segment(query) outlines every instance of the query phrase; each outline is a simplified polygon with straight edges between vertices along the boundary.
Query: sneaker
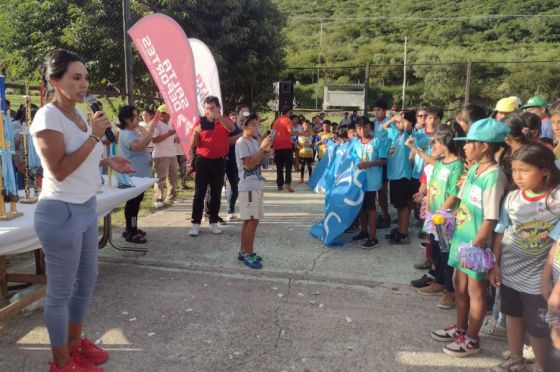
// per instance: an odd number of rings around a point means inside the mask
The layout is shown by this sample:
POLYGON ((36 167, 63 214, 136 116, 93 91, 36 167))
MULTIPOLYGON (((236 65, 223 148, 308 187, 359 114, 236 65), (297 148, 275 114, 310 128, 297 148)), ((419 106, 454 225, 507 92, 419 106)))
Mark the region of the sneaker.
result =
POLYGON ((408 235, 397 233, 399 234, 394 236, 394 237, 389 240, 389 244, 394 245, 406 245, 410 244, 410 243, 408 235))
POLYGON ((419 279, 411 281, 411 285, 416 288, 422 288, 426 287, 432 283, 433 283, 434 279, 433 277, 427 274, 425 274, 419 279))
POLYGON ((418 290, 417 292, 422 295, 427 296, 438 296, 444 293, 444 288, 442 284, 437 284, 439 283, 432 282, 431 284, 425 287, 418 290))
POLYGON ((528 372, 527 363, 523 357, 515 359, 509 357, 498 365, 492 368, 492 371, 497 372, 505 372, 509 371, 516 372, 528 372))
POLYGON ((367 239, 369 238, 369 233, 364 231, 360 231, 360 233, 352 237, 353 242, 354 241, 357 241, 367 239))
POLYGON ((464 335, 466 332, 463 330, 461 330, 455 325, 439 330, 435 330, 431 332, 431 335, 434 340, 442 342, 451 342, 457 339, 460 335, 464 335))
POLYGON ((109 357, 108 353, 100 348, 88 339, 83 337, 79 342, 69 347, 70 354, 74 354, 78 353, 94 364, 97 365, 101 364, 107 361, 109 357))
POLYGON ((103 368, 99 368, 92 364, 88 367, 85 366, 85 361, 79 357, 73 355, 68 362, 64 367, 60 368, 53 362, 49 362, 49 372, 104 372, 103 368))
POLYGON ((475 354, 480 352, 480 344, 478 340, 474 340, 468 337, 464 334, 460 334, 458 338, 453 342, 447 345, 443 349, 444 353, 451 356, 456 357, 465 357, 470 355, 475 354))
POLYGON ((262 262, 257 259, 256 256, 257 255, 244 255, 243 260, 244 264, 252 269, 261 269, 262 267, 262 262))
POLYGON ((487 337, 493 339, 503 340, 507 338, 507 333, 506 328, 499 325, 496 320, 493 316, 490 315, 485 317, 483 324, 480 331, 481 336, 487 337))
MULTIPOLYGON (((535 361, 535 356, 532 347, 529 345, 524 345, 523 348, 523 357, 527 363, 528 364, 534 363, 535 361)), ((509 357, 510 359, 510 354, 509 350, 502 352, 502 358, 506 361, 509 357)))
POLYGON ((391 239, 397 236, 398 233, 399 235, 398 228, 393 228, 390 232, 390 234, 386 234, 385 237, 387 239, 391 239))
POLYGON ((155 201, 157 202, 153 202, 153 206, 156 208, 158 208, 158 209, 163 207, 165 205, 160 201, 155 201))
POLYGON ((285 187, 285 188, 288 192, 293 193, 294 191, 294 190, 290 184, 286 184, 285 187))
POLYGON ((437 307, 441 309, 447 309, 445 310, 453 309, 455 306, 455 300, 454 293, 445 292, 440 298, 437 304, 437 307))
POLYGON ((199 235, 200 229, 200 224, 197 224, 193 223, 191 229, 189 231, 189 235, 194 237, 199 235))
POLYGON ((417 262, 419 263, 414 264, 414 268, 418 270, 423 270, 430 269, 431 267, 431 261, 430 261, 426 259, 422 262, 417 262))
POLYGON ((226 221, 222 218, 218 216, 217 219, 217 223, 221 226, 227 225, 226 221))
POLYGON ((377 238, 368 238, 365 243, 363 243, 361 247, 366 250, 370 250, 378 246, 379 246, 379 242, 377 238))
POLYGON ((209 228, 210 232, 217 235, 218 234, 222 234, 222 230, 220 229, 216 223, 211 223, 210 225, 209 223, 209 228))
POLYGON ((235 213, 229 213, 227 217, 228 222, 234 222, 239 220, 239 219, 235 213))
POLYGON ((390 219, 384 219, 383 217, 379 217, 377 221, 377 227, 378 229, 382 229, 390 227, 390 219))
MULTIPOLYGON (((261 261, 262 263, 262 257, 258 255, 254 252, 250 254, 249 255, 249 256, 253 256, 257 261, 261 261)), ((239 252, 238 257, 238 261, 244 261, 246 254, 242 252, 239 252)))

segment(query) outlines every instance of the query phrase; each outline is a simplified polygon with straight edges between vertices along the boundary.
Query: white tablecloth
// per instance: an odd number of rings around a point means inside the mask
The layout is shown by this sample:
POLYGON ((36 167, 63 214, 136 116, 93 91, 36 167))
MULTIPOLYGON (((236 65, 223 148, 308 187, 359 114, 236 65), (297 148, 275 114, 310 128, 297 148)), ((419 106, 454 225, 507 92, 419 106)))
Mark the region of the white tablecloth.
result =
MULTIPOLYGON (((0 255, 5 255, 26 252, 41 248, 41 245, 36 235, 34 228, 34 211, 37 204, 25 204, 17 203, 17 211, 25 213, 21 217, 8 221, 0 221, 0 255)), ((99 218, 103 217, 113 210, 118 205, 139 195, 155 183, 157 179, 153 178, 142 178, 132 177, 132 183, 136 186, 131 188, 121 189, 116 187, 116 177, 113 177, 113 188, 108 188, 107 183, 101 188, 102 192, 97 195, 97 206, 96 210, 99 218)), ((6 204, 7 209, 9 212, 9 204, 6 204)))

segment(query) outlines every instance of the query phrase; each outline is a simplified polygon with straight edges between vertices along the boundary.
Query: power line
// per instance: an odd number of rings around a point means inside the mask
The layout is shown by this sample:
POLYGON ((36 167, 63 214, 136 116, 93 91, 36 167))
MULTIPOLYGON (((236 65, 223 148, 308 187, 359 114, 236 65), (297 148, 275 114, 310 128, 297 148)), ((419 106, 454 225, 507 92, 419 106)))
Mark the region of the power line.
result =
MULTIPOLYGON (((326 70, 347 69, 364 68, 366 65, 350 65, 346 66, 324 66, 326 67, 318 66, 309 66, 305 67, 301 66, 293 67, 287 67, 286 70, 315 70, 319 69, 326 70)), ((538 61, 471 61, 472 64, 521 64, 544 63, 556 63, 559 61, 547 60, 542 60, 538 61)), ((455 61, 450 62, 443 62, 421 63, 407 63, 406 66, 427 66, 450 65, 465 65, 469 62, 466 61, 462 62, 455 61)), ((370 67, 402 67, 406 64, 402 63, 395 63, 391 64, 370 64, 370 67)))
POLYGON ((300 16, 288 16, 289 19, 298 20, 315 20, 323 22, 328 21, 348 20, 357 21, 369 21, 392 20, 417 21, 442 21, 465 20, 483 20, 517 18, 531 18, 535 17, 540 18, 560 18, 560 14, 536 14, 532 15, 528 14, 519 14, 505 15, 497 14, 495 15, 483 15, 467 16, 445 17, 431 17, 409 16, 386 16, 364 17, 342 17, 300 16))

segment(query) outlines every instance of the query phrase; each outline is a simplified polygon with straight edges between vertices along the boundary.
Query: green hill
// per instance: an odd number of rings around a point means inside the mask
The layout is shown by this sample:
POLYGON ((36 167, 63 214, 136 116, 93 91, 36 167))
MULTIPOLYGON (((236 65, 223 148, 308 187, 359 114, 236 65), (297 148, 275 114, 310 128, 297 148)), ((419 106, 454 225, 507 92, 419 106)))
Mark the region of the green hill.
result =
MULTIPOLYGON (((289 17, 286 29, 287 40, 287 67, 305 67, 321 65, 324 69, 320 71, 321 82, 364 82, 364 67, 336 69, 337 66, 363 66, 368 62, 372 63, 370 82, 373 99, 381 95, 391 100, 399 101, 403 75, 403 66, 374 66, 384 64, 403 64, 404 38, 408 38, 408 62, 414 64, 457 62, 461 64, 419 65, 408 67, 409 81, 407 100, 412 106, 424 104, 456 107, 463 102, 467 61, 486 62, 553 61, 560 55, 560 2, 553 0, 510 0, 506 2, 494 0, 443 1, 439 0, 390 0, 386 1, 334 0, 310 1, 288 0, 274 0, 279 8, 289 17), (545 16, 515 16, 537 14, 545 16)), ((560 95, 560 68, 558 63, 472 63, 471 101, 489 106, 499 98, 508 95, 516 95, 524 99, 537 93, 550 99, 560 95)), ((314 105, 314 96, 317 70, 287 70, 288 76, 303 83, 297 88, 296 95, 308 105, 314 105)))

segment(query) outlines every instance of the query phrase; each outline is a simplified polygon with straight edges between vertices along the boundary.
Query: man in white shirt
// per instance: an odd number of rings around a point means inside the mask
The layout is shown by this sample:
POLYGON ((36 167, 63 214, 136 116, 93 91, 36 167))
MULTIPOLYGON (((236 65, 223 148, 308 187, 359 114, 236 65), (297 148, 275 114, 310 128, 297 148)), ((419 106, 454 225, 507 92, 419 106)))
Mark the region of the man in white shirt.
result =
POLYGON ((165 105, 160 105, 157 110, 161 113, 161 119, 155 128, 152 140, 154 147, 152 154, 153 161, 156 177, 160 179, 154 186, 153 204, 155 208, 160 208, 165 204, 172 204, 176 198, 176 186, 178 170, 177 158, 176 157, 177 153, 174 141, 175 137, 175 131, 170 123, 170 116, 165 105), (165 182, 167 185, 167 195, 163 200, 163 190, 165 182))

